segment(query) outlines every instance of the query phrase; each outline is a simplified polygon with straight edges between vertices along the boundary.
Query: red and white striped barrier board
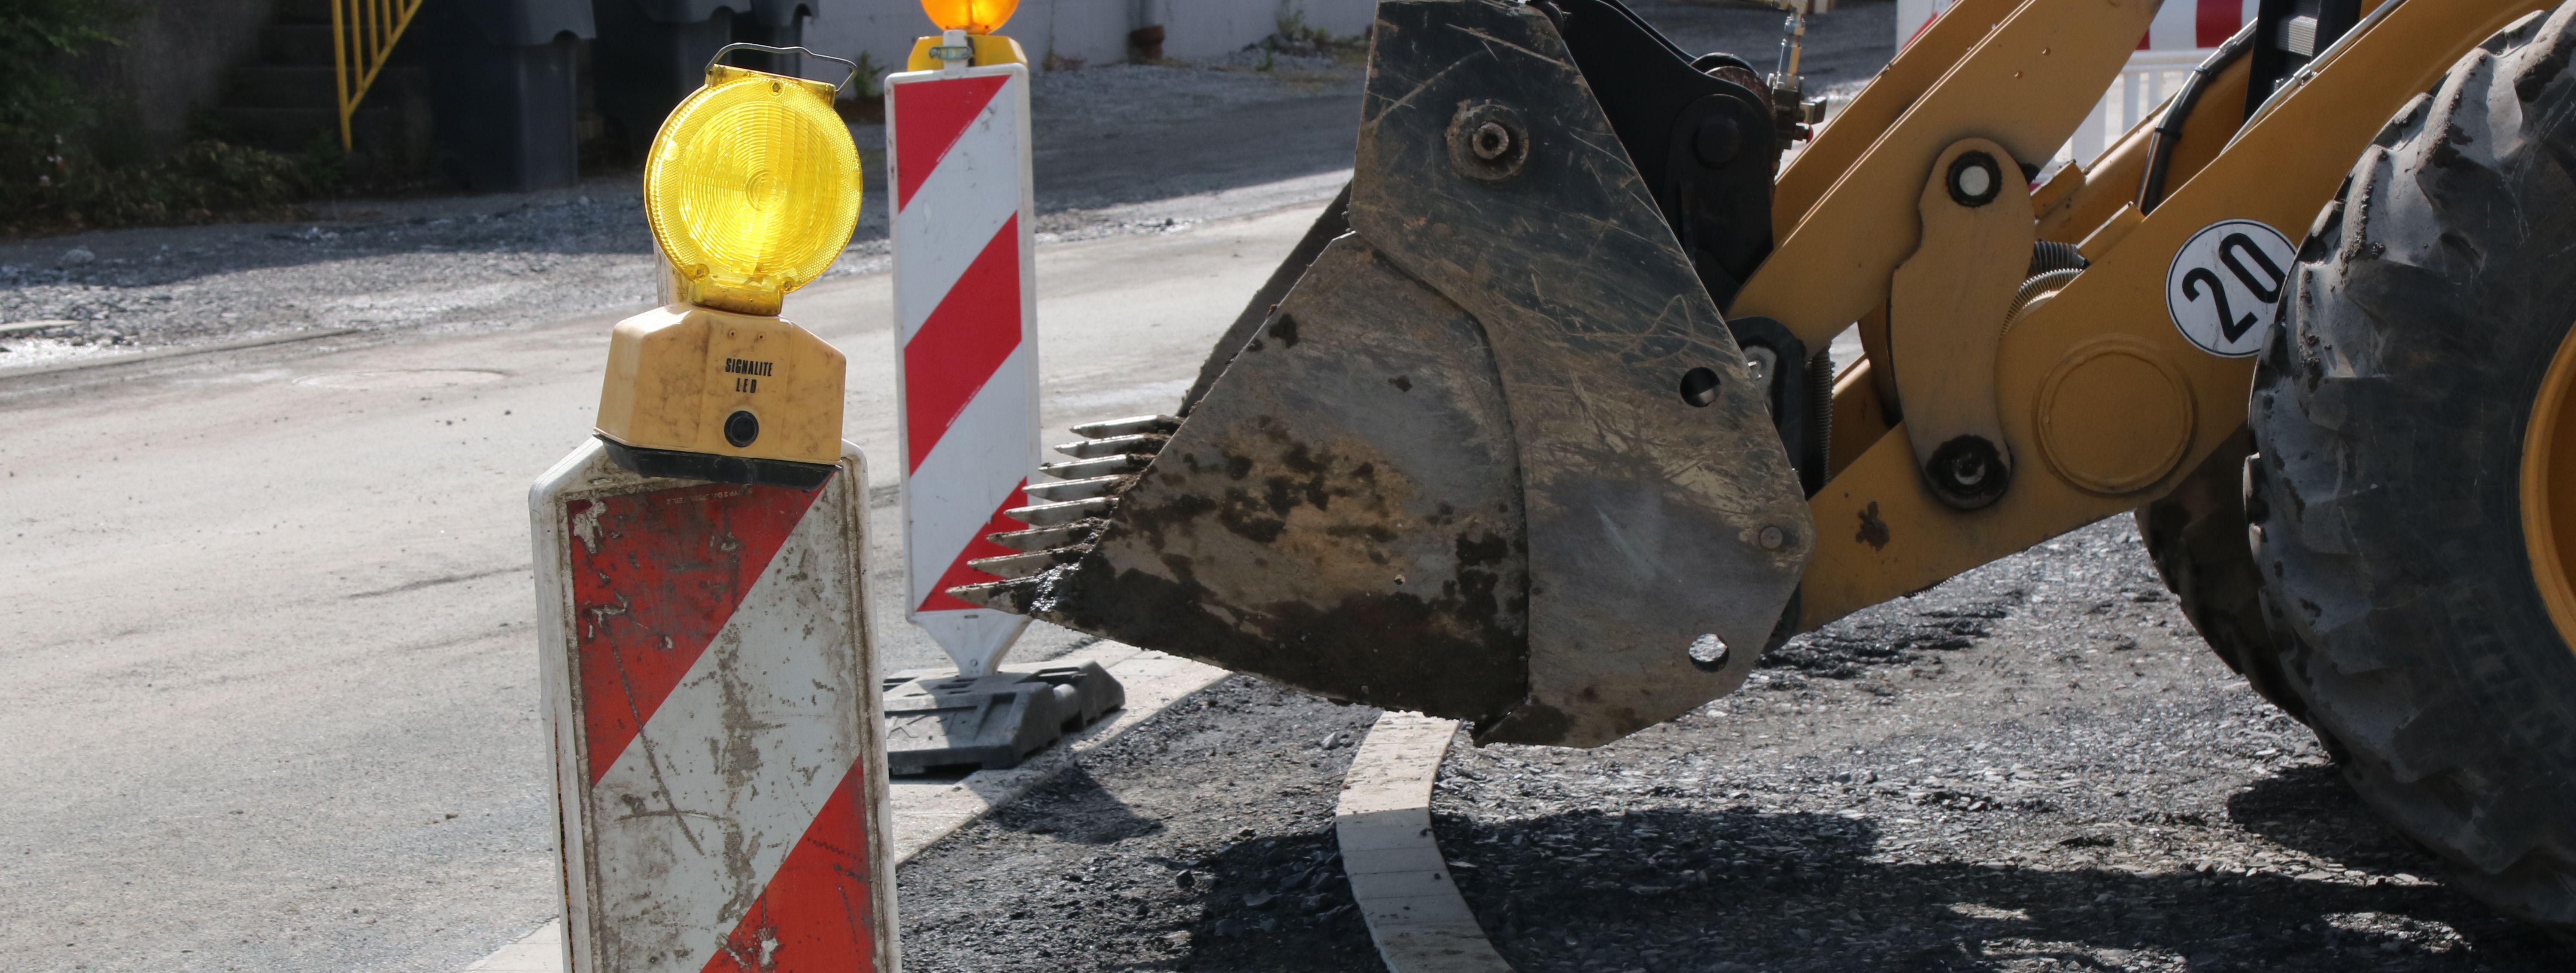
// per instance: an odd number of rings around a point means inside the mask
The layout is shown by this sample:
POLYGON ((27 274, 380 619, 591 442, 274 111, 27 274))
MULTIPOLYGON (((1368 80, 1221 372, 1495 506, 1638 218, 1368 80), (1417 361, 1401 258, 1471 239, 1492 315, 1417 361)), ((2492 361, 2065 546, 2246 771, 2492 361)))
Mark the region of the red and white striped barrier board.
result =
POLYGON ((570 973, 892 973, 897 947, 879 689, 863 611, 864 466, 852 447, 823 486, 813 489, 643 478, 616 465, 594 439, 548 472, 531 491, 547 731, 554 743, 566 898, 566 952, 570 973))
POLYGON ((1039 461, 1037 368, 1027 67, 1014 64, 898 73, 885 79, 887 130, 903 452, 902 498, 908 573, 908 615, 948 652, 964 675, 990 674, 1026 624, 1026 617, 972 606, 945 594, 948 587, 992 579, 968 567, 967 560, 1018 553, 985 540, 985 534, 1025 529, 1001 512, 1029 504, 1022 491, 1039 461))
MULTIPOLYGON (((2179 51, 2202 50, 2217 47, 2258 14, 2258 0, 2167 0, 2159 9, 2138 49, 2142 51, 2179 51)), ((1899 0, 1894 37, 1901 46, 1912 39, 1936 16, 1952 5, 1953 0, 1899 0)))

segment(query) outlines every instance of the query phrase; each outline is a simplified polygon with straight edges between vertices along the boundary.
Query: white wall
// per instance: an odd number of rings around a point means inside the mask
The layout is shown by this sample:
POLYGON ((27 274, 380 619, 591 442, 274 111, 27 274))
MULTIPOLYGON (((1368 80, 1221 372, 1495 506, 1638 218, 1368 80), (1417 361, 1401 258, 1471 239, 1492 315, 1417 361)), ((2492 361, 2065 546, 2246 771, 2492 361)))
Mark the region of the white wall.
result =
POLYGON ((1043 67, 1050 53, 1062 60, 1095 65, 1122 62, 1128 55, 1127 35, 1136 25, 1136 0, 1022 0, 1018 11, 999 33, 1018 40, 1036 66, 1043 67))
POLYGON ((1162 0, 1167 5, 1165 54, 1170 57, 1191 58, 1221 55, 1255 43, 1289 25, 1323 31, 1335 37, 1353 37, 1364 32, 1374 17, 1374 0, 1162 0))
POLYGON ((822 54, 857 59, 863 53, 877 71, 901 70, 915 38, 931 33, 932 27, 916 0, 815 0, 815 16, 804 25, 803 45, 822 54))
MULTIPOLYGON (((2192 2, 2173 1, 2162 4, 2152 20, 2145 49, 2158 51, 2208 49, 2222 42, 2240 26, 2256 17, 2259 0, 2196 0, 2192 2)), ((1934 15, 1951 7, 1957 0, 1898 0, 1894 38, 1900 47, 1911 39, 1934 15)))
MULTIPOLYGON (((1166 27, 1165 56, 1175 58, 1213 57, 1241 49, 1277 32, 1284 21, 1342 38, 1362 34, 1374 17, 1374 0, 1022 0, 1019 9, 1000 32, 1019 41, 1034 62, 1042 65, 1050 55, 1091 65, 1117 63, 1128 58, 1127 33, 1157 18, 1166 27)), ((917 0, 815 0, 817 15, 805 27, 806 46, 823 53, 854 58, 863 51, 880 70, 900 70, 915 39, 933 31, 917 0)))

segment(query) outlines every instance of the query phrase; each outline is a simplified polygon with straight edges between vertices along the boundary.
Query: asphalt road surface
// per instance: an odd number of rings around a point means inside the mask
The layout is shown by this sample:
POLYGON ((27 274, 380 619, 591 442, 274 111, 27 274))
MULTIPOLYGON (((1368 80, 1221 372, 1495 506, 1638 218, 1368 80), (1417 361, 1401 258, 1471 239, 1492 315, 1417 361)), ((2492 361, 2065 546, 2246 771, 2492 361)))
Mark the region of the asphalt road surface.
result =
MULTIPOLYGON (((0 950, 13 970, 454 970, 552 917, 558 907, 538 710, 524 490, 530 480, 590 431, 610 314, 497 333, 335 346, 297 345, 10 381, 0 395, 0 553, 0 771, 9 812, 0 819, 0 950)), ((1048 427, 1172 408, 1211 342, 1312 219, 1312 204, 1228 222, 1040 248, 1042 371, 1048 427)), ((847 435, 877 457, 871 483, 890 484, 895 445, 888 278, 869 274, 828 281, 790 298, 787 313, 850 353, 847 435)), ((875 605, 901 604, 892 492, 878 488, 870 560, 875 605)), ((938 653, 896 616, 874 623, 886 667, 935 664, 938 653)), ((1077 642, 1069 632, 1034 630, 1015 659, 1061 652, 1077 642)))
MULTIPOLYGON (((63 362, 252 337, 356 331, 290 344, 35 374, 0 355, 0 716, 0 942, 11 970, 453 971, 555 916, 559 906, 537 701, 524 495, 527 482, 588 433, 609 323, 641 306, 652 273, 631 188, 612 181, 552 195, 400 201, 308 225, 151 230, 0 244, 0 319, 80 315, 79 343, 47 338, 63 362)), ((1040 105, 1087 121, 1041 134, 1040 294, 1046 426, 1170 409, 1219 332, 1303 229, 1349 159, 1357 74, 1327 63, 1266 86, 1119 68, 1041 79, 1040 105)), ((1257 827, 1311 836, 1315 808, 1279 806, 1278 795, 1301 788, 1328 811, 1334 762, 1301 754, 1363 714, 1237 683, 1182 722, 1160 727, 1096 770, 1099 779, 1166 794, 1173 836, 1224 872, 1220 842, 1257 827), (1218 760, 1195 771, 1242 802, 1183 801, 1163 763, 1218 760), (1281 753, 1258 768, 1242 756, 1264 746, 1281 753)), ((893 497, 892 352, 881 231, 865 228, 840 273, 791 298, 787 313, 851 353, 848 435, 872 453, 873 602, 899 606, 893 497)), ((918 949, 926 968, 946 968, 986 900, 926 894, 977 868, 988 833, 906 873, 907 910, 932 922, 918 949)), ((1815 24, 1809 62, 1819 87, 1861 77, 1887 56, 1887 3, 1858 3, 1815 24)), ((1686 46, 1763 55, 1779 15, 1746 7, 1645 5, 1686 46)), ((1117 849, 1044 837, 1065 802, 1042 797, 985 829, 1025 836, 1043 861, 1124 861, 1117 849)), ((1205 931, 1205 946, 1172 948, 1224 968, 1264 950, 1226 937, 1264 918, 1217 909, 1168 928, 1205 931)), ((938 651, 897 617, 874 623, 886 667, 938 664, 938 651)), ((1083 643, 1073 633, 1035 626, 1014 658, 1037 659, 1083 643)), ((1336 969, 1354 953, 1340 940, 1323 954, 1276 953, 1281 968, 1336 969)), ((1079 954, 1113 942, 1076 933, 1062 945, 1079 954)))

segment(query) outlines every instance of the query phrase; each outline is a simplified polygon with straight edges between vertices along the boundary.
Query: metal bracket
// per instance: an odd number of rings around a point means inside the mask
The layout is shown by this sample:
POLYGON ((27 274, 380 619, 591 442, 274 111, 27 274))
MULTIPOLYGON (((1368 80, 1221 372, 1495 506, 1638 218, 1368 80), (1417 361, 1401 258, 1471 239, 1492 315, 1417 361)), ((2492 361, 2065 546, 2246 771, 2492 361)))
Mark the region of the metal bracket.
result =
POLYGON ((1468 312, 1486 335, 1518 448, 1528 547, 1529 700, 1500 720, 1477 726, 1479 740, 1595 745, 1679 714, 1741 683, 1776 626, 1816 538, 1796 478, 1734 339, 1669 227, 1639 201, 1651 193, 1553 24, 1536 10, 1473 2, 1382 3, 1348 221, 1390 263, 1468 312), (1442 135, 1458 106, 1478 98, 1508 104, 1529 121, 1530 157, 1513 180, 1477 181, 1445 165, 1442 135), (1686 650, 1705 633, 1736 650, 1720 672, 1696 668, 1686 650))
POLYGON ((718 49, 707 64, 707 70, 711 71, 720 64, 726 55, 737 50, 752 50, 775 54, 790 54, 810 57, 847 66, 849 70, 843 82, 831 86, 836 96, 856 80, 860 70, 858 63, 851 60, 818 53, 802 46, 790 47, 781 47, 745 42, 734 42, 718 49))
POLYGON ((1971 509, 1993 503, 2008 488, 2015 462, 2003 431, 1996 390, 1996 367, 2004 321, 2030 265, 2035 231, 2027 185, 2014 159, 2001 145, 1979 137, 1956 141, 1938 156, 1923 185, 1918 204, 1922 230, 1917 250, 1894 270, 1889 285, 1889 340, 1894 374, 1917 464, 1936 495, 1953 506, 1971 509))
MULTIPOLYGON (((2154 15, 2156 4, 2119 0, 2053 0, 2023 4, 1973 47, 1970 54, 1905 111, 1837 181, 1747 282, 1727 311, 1730 316, 1762 315, 1780 320, 1811 346, 1824 347, 1842 329, 1887 303, 1889 274, 1915 247, 1916 201, 1906 195, 1948 146, 1970 136, 1988 139, 2011 150, 2010 159, 2047 159, 2073 132, 2112 80, 2154 15)), ((1899 402, 1910 421, 1913 402, 1899 402)))

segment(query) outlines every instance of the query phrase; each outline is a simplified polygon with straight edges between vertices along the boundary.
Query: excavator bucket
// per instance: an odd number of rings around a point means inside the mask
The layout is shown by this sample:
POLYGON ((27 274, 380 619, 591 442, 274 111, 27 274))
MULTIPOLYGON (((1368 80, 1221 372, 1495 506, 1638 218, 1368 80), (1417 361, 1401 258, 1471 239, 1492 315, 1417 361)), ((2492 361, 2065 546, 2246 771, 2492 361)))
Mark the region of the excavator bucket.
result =
POLYGON ((1676 716, 1740 685, 1761 652, 1795 620, 1792 596, 1815 539, 1797 469, 1778 412, 1809 359, 1803 349, 1740 343, 1717 304, 1769 249, 1769 186, 1781 139, 1766 90, 1732 57, 1688 58, 1610 0, 1387 0, 1378 11, 1353 181, 1221 345, 1179 413, 1087 426, 1016 516, 1032 528, 993 537, 1021 554, 977 562, 1001 581, 953 589, 957 597, 1136 645, 1190 657, 1347 701, 1473 721, 1478 740, 1592 746, 1676 716))

